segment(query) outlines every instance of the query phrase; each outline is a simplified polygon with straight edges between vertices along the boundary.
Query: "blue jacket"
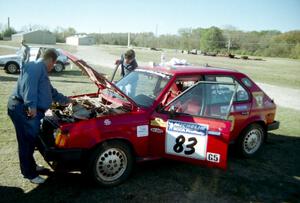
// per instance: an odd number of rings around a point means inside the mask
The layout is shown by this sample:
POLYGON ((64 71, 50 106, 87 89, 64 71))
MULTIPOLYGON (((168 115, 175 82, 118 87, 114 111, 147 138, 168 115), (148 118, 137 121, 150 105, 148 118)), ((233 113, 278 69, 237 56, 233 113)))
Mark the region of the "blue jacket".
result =
POLYGON ((17 82, 17 86, 12 94, 14 96, 24 101, 24 106, 37 109, 46 111, 51 106, 52 100, 61 104, 66 104, 70 102, 70 99, 60 93, 54 88, 52 86, 49 79, 46 64, 41 60, 38 61, 30 62, 24 65, 24 66, 21 70, 20 75, 17 82))

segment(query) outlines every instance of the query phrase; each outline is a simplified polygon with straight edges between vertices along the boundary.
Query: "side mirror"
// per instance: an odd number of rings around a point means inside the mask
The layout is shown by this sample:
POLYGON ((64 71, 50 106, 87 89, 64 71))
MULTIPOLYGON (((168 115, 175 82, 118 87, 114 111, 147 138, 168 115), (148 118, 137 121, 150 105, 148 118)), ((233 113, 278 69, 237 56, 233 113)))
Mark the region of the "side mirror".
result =
POLYGON ((168 112, 169 118, 174 118, 176 113, 176 108, 173 104, 172 107, 171 105, 168 112))
POLYGON ((161 103, 157 106, 156 111, 160 113, 164 111, 163 109, 163 105, 161 103))

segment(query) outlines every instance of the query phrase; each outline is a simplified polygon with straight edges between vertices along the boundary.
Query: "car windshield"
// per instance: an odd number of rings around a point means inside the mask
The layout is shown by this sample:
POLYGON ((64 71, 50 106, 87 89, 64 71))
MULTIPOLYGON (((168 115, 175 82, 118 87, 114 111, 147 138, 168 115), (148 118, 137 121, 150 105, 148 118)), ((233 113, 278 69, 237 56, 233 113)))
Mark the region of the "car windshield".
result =
POLYGON ((170 78, 170 76, 158 72, 139 69, 137 69, 126 76, 116 83, 116 86, 121 90, 129 97, 138 105, 141 107, 150 107, 164 88, 165 86, 168 82, 170 78))

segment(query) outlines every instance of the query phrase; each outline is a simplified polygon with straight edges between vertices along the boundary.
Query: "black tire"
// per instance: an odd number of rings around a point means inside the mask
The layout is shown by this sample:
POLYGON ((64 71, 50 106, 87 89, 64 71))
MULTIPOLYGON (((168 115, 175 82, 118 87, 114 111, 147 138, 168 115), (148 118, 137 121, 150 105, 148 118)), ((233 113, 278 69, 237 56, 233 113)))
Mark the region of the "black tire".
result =
POLYGON ((54 66, 53 71, 57 73, 58 73, 62 72, 65 68, 64 64, 62 62, 58 61, 54 66))
POLYGON ((20 68, 18 64, 14 62, 10 62, 6 64, 5 67, 5 72, 9 74, 14 74, 18 73, 19 69, 20 68))
POLYGON ((128 178, 132 171, 133 165, 133 157, 131 149, 127 144, 121 141, 108 141, 110 142, 105 142, 100 145, 94 152, 89 164, 88 174, 95 182, 101 186, 108 187, 117 185, 123 182, 128 178))
POLYGON ((237 149, 238 155, 239 155, 246 158, 250 158, 256 155, 260 150, 261 149, 265 139, 266 135, 264 128, 260 125, 256 123, 252 124, 251 124, 244 129, 239 138, 237 144, 237 149))

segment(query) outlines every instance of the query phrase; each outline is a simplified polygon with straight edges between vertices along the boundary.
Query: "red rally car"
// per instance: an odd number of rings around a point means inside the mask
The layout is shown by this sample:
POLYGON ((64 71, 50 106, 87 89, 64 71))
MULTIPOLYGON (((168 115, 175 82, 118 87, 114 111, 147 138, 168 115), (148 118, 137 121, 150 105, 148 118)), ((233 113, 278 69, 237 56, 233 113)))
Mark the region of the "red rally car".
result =
POLYGON ((222 68, 185 66, 152 67, 138 68, 114 84, 97 72, 83 61, 76 58, 69 53, 65 53, 69 59, 81 68, 99 88, 97 92, 72 97, 76 102, 67 106, 53 106, 47 113, 41 125, 40 144, 40 151, 44 158, 55 171, 63 168, 69 170, 79 170, 90 176, 99 184, 105 186, 112 186, 123 182, 131 173, 134 162, 164 158, 182 161, 217 168, 226 169, 228 144, 234 143, 238 153, 249 158, 258 152, 267 136, 267 131, 279 128, 279 122, 274 120, 276 108, 274 101, 267 96, 253 81, 244 74, 236 71, 222 68))

